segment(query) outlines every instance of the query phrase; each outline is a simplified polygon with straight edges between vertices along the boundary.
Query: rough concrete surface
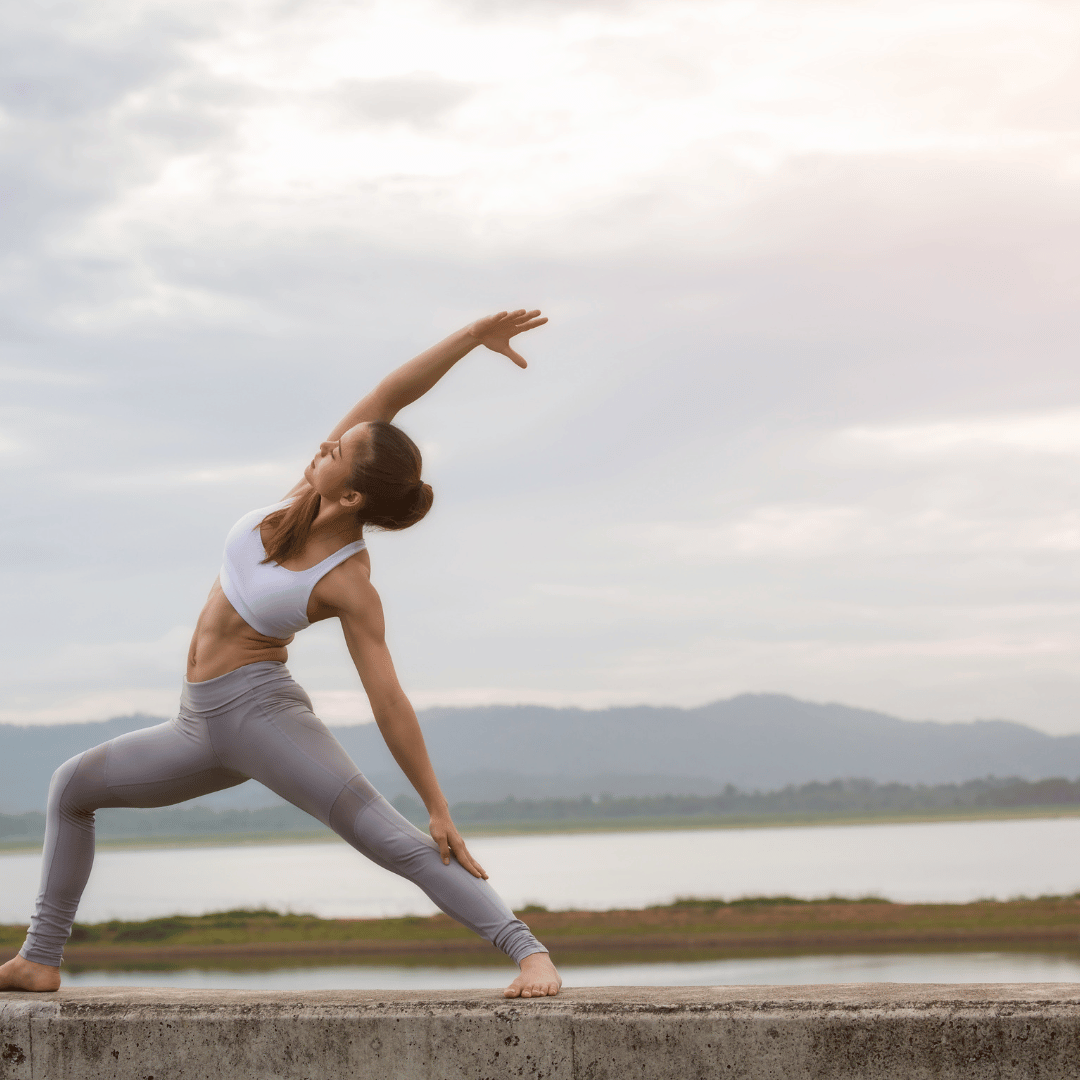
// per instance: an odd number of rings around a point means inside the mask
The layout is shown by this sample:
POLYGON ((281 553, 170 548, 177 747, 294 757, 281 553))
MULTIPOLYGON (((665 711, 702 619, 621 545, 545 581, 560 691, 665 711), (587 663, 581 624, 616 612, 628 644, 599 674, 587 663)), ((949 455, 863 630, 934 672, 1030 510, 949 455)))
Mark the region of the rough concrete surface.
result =
POLYGON ((994 985, 851 984, 801 987, 624 988, 568 989, 556 999, 509 1002, 493 992, 247 992, 190 990, 82 989, 43 995, 0 993, 0 1079, 5 1080, 394 1080, 600 1080, 782 1080, 852 1078, 863 1080, 1054 1080, 1080 1077, 1080 988, 1069 984, 994 985))

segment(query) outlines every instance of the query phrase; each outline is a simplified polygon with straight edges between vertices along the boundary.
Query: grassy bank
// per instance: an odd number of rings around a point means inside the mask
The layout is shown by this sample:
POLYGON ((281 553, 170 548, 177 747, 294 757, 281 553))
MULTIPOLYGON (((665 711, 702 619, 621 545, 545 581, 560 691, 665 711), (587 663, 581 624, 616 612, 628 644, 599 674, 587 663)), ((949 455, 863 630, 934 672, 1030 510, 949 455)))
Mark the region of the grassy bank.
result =
MULTIPOLYGON (((578 834, 582 833, 711 829, 742 829, 982 821, 1024 820, 1069 817, 1080 817, 1080 806, 1079 805, 997 808, 966 808, 878 812, 800 813, 741 815, 736 814, 574 819, 483 823, 461 826, 466 837, 578 834)), ((316 823, 312 830, 222 832, 151 835, 98 838, 97 850, 121 850, 190 847, 337 842, 336 835, 316 823)), ((0 854, 40 851, 41 839, 0 838, 0 854)))
MULTIPOLYGON (((684 900, 668 906, 604 912, 525 910, 520 913, 562 963, 607 963, 778 955, 871 952, 999 950, 1080 952, 1080 894, 1072 896, 956 904, 894 904, 875 899, 803 901, 784 897, 732 901, 684 900)), ((65 959, 71 969, 269 968, 337 964, 419 965, 470 965, 507 962, 494 949, 445 916, 370 920, 328 920, 306 915, 241 910, 197 917, 181 916, 145 921, 76 925, 65 959)), ((0 926, 0 949, 12 953, 21 943, 26 927, 0 926)))

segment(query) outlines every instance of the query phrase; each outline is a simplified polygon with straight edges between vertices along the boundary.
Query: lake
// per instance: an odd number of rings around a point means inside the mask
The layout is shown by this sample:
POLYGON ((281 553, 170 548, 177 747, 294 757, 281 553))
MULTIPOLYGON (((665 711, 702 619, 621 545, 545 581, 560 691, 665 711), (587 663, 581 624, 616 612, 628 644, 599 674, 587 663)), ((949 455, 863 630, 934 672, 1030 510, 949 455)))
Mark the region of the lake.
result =
MULTIPOLYGON (((1053 955, 986 952, 982 953, 800 956, 675 963, 643 963, 590 966, 563 965, 560 969, 566 986, 810 985, 831 983, 880 982, 957 983, 1080 982, 1080 958, 1053 955)), ((123 986, 255 990, 425 990, 502 989, 516 973, 509 960, 505 968, 332 966, 266 971, 171 971, 163 972, 87 971, 64 975, 65 986, 123 986)))
MULTIPOLYGON (((733 898, 754 895, 789 895, 803 898, 874 895, 899 902, 961 902, 984 898, 1007 899, 1018 895, 1067 894, 1080 891, 1080 818, 755 829, 685 830, 478 838, 469 842, 473 852, 490 873, 493 884, 514 909, 534 902, 552 909, 638 908, 687 896, 733 898)), ((196 914, 242 907, 262 907, 334 917, 379 917, 434 913, 435 909, 415 887, 366 861, 341 842, 100 852, 78 916, 82 922, 151 918, 175 913, 196 914)), ((27 922, 38 886, 38 854, 0 854, 0 923, 27 922)))

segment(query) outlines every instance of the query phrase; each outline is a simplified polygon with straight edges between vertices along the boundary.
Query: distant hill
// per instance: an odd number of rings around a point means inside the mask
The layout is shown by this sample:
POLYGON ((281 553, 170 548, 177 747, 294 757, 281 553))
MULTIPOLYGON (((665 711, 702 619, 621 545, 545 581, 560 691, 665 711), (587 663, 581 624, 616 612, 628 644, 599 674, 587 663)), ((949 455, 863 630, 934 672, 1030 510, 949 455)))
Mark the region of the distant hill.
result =
MULTIPOLYGON (((425 710, 420 717, 435 765, 450 801, 495 800, 511 795, 523 798, 571 798, 583 795, 716 794, 729 782, 744 790, 774 790, 793 784, 857 777, 882 782, 941 784, 994 776, 1037 780, 1053 776, 1080 777, 1080 736, 1050 736, 1020 724, 1000 720, 965 723, 914 722, 841 705, 809 703, 781 695, 744 695, 692 709, 647 706, 593 710, 531 706, 498 706, 425 710)), ((52 769, 72 755, 123 732, 158 722, 154 717, 136 716, 101 722, 52 726, 0 725, 0 813, 42 810, 52 769)), ((410 790, 373 724, 332 729, 361 769, 390 799, 410 790)), ((260 807, 280 802, 256 784, 246 784, 200 801, 215 807, 260 807)))

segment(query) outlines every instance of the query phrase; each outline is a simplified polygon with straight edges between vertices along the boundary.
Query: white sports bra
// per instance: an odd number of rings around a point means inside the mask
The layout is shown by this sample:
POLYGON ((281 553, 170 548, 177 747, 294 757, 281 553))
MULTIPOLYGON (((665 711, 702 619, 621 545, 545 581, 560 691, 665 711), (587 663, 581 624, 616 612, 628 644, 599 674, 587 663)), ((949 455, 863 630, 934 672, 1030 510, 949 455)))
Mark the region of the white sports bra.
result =
POLYGON ((262 563, 267 556, 259 528, 263 520, 270 514, 289 505, 292 499, 246 513, 227 534, 219 580, 225 595, 241 617, 258 632, 272 638, 287 639, 310 624, 306 614, 311 592, 317 582, 331 570, 367 546, 363 539, 348 544, 314 566, 304 570, 291 571, 277 563, 262 563))

